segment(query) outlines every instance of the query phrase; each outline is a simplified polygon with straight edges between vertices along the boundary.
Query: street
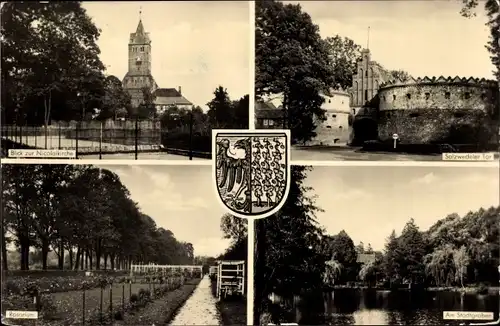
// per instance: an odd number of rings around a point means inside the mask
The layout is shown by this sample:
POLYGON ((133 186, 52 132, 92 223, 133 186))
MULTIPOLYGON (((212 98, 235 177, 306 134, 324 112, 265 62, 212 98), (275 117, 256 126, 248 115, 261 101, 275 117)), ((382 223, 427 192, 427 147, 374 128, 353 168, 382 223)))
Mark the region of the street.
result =
MULTIPOLYGON (((189 156, 171 154, 164 152, 138 152, 138 160, 178 160, 182 161, 189 160, 189 156)), ((106 160, 135 160, 135 153, 118 153, 116 154, 102 154, 101 159, 106 160)), ((99 154, 91 155, 81 155, 81 153, 78 157, 79 159, 92 160, 99 160, 99 154)), ((193 160, 201 160, 208 161, 207 159, 193 157, 193 160)))
MULTIPOLYGON (((436 154, 431 155, 381 152, 363 152, 358 148, 344 146, 346 147, 333 147, 327 148, 313 147, 292 147, 291 154, 291 160, 294 161, 442 161, 442 154, 436 154)), ((498 161, 498 152, 495 157, 498 161)))

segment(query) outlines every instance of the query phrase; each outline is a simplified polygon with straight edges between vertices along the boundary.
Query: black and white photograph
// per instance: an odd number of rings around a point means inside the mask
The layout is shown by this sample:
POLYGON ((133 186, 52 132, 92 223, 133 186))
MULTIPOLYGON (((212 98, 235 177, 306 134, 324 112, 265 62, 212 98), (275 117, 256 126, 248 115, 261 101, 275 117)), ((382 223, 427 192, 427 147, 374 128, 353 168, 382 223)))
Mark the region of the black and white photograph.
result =
POLYGON ((288 200, 277 215, 256 221, 255 243, 254 325, 392 325, 498 325, 499 311, 499 229, 500 221, 499 172, 497 167, 475 167, 463 166, 318 166, 314 167, 292 166, 292 183, 288 200))
POLYGON ((373 161, 498 160, 500 99, 499 93, 500 49, 499 39, 500 31, 499 0, 419 1, 260 1, 256 3, 255 54, 255 128, 260 129, 291 129, 293 145, 291 157, 294 161, 373 161), (463 153, 476 153, 468 156, 463 153))
POLYGON ((2 325, 37 325, 41 326, 94 325, 246 325, 247 267, 247 222, 227 214, 215 198, 211 166, 140 165, 8 164, 2 166, 2 325), (17 319, 22 314, 37 320, 17 319))
POLYGON ((82 159, 149 159, 176 160, 211 159, 211 129, 247 129, 249 115, 250 61, 253 57, 251 45, 250 3, 243 1, 160 1, 156 2, 68 1, 64 2, 9 2, 1 5, 2 67, 1 132, 3 155, 15 158, 27 157, 30 148, 38 157, 44 153, 82 159))

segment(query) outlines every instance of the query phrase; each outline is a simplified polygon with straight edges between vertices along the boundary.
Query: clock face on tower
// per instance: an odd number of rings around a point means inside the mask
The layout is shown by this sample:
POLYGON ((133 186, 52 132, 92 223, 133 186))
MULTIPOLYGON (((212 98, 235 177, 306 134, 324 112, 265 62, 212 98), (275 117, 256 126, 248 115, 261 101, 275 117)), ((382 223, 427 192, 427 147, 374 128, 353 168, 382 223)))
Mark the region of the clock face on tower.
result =
POLYGON ((136 59, 136 64, 139 65, 141 64, 141 59, 142 58, 138 57, 136 59))

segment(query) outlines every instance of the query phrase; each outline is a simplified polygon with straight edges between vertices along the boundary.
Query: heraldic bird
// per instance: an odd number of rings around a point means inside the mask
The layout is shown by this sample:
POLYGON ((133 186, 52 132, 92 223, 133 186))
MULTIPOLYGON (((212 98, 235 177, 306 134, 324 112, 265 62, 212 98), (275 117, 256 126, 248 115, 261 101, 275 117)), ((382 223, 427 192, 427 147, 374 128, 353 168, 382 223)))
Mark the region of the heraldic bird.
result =
POLYGON ((251 142, 250 138, 246 138, 238 140, 234 143, 233 147, 237 149, 243 149, 246 154, 244 158, 235 158, 230 156, 230 141, 227 139, 223 139, 217 143, 218 147, 217 156, 217 163, 216 167, 220 172, 218 183, 219 188, 226 187, 228 193, 232 191, 235 187, 238 187, 234 197, 235 201, 234 205, 236 209, 248 212, 250 211, 251 203, 251 196, 249 187, 250 177, 250 161, 249 157, 251 153, 251 142), (245 201, 241 202, 236 201, 245 189, 245 201))

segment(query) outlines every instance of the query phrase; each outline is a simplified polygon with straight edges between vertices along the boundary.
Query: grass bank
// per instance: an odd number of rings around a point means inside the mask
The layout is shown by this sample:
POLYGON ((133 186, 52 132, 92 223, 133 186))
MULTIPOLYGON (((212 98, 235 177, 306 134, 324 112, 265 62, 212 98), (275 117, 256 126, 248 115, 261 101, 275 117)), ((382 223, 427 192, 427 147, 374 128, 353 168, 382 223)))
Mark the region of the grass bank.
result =
POLYGON ((247 325, 246 316, 247 316, 246 307, 246 299, 240 299, 219 301, 217 304, 217 307, 221 315, 223 325, 247 325))
MULTIPOLYGON (((222 321, 222 325, 247 325, 246 317, 247 317, 246 305, 247 303, 246 298, 236 297, 224 299, 217 302, 217 308, 220 314, 222 321)), ((211 280, 212 296, 216 297, 217 280, 211 280)))
POLYGON ((469 286, 464 288, 460 287, 431 287, 427 288, 428 291, 457 292, 471 293, 484 294, 494 294, 499 293, 500 289, 500 287, 496 286, 490 286, 486 287, 478 286, 469 286))
POLYGON ((177 312, 192 294, 202 279, 194 279, 188 281, 181 287, 173 291, 169 292, 164 296, 153 301, 148 304, 143 308, 135 312, 124 315, 122 320, 113 322, 113 325, 165 325, 171 322, 177 312))

